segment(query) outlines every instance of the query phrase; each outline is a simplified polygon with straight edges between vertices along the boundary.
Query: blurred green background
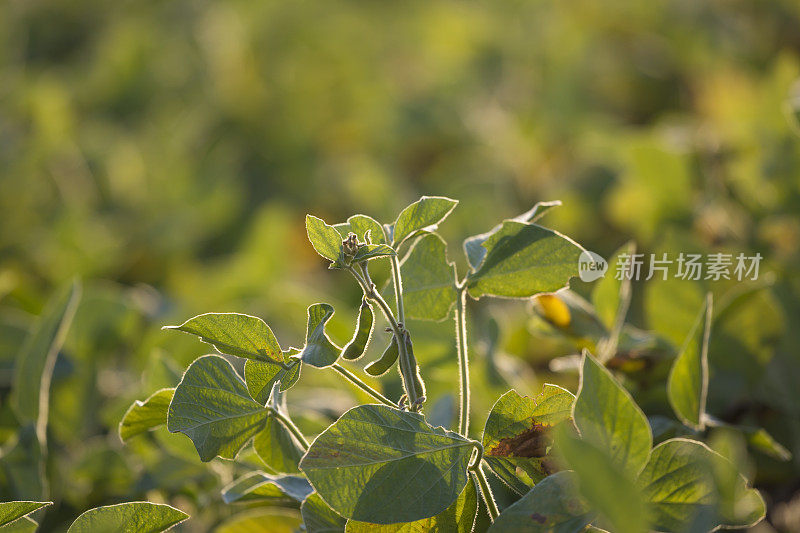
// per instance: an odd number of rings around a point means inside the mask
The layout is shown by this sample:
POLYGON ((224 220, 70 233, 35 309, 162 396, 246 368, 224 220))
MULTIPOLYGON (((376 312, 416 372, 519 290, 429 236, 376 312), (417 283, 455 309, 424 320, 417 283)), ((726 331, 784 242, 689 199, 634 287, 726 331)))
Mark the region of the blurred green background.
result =
MULTIPOLYGON (((606 257, 631 238, 642 250, 760 252, 775 282, 743 305, 729 331, 747 334, 717 348, 711 405, 716 415, 763 425, 796 456, 790 465, 751 453, 748 469, 771 503, 769 531, 798 527, 800 476, 800 202, 800 5, 794 0, 741 0, 462 2, 131 2, 5 0, 0 8, 0 443, 12 444, 17 424, 6 400, 16 352, 53 290, 77 276, 84 281, 84 298, 56 367, 51 403, 48 475, 56 505, 47 513, 45 530, 57 531, 88 507, 137 498, 169 501, 198 517, 189 527, 202 532, 233 512, 220 503, 218 488, 232 475, 227 469, 202 467, 182 435, 122 447, 115 428, 129 403, 175 381, 188 363, 207 349, 192 339, 158 329, 205 311, 241 311, 264 317, 285 346, 302 343, 307 305, 326 300, 338 309, 330 330, 337 343, 349 338, 360 293, 348 277, 327 268, 305 239, 304 216, 308 211, 333 223, 360 212, 386 222, 422 194, 447 195, 461 202, 440 231, 450 243, 449 256, 466 272, 460 241, 544 200, 560 199, 565 203, 544 222, 606 257)), ((571 343, 540 334, 524 301, 474 305, 475 431, 500 391, 482 365, 488 351, 484 318, 493 315, 500 325, 500 349, 529 371, 531 392, 546 378, 574 385, 574 376, 550 376, 547 360, 576 351, 571 343)), ((416 325, 420 358, 441 421, 451 416, 455 368, 451 321, 416 325)), ((352 391, 325 374, 308 371, 306 392, 290 393, 289 403, 307 411, 304 427, 311 433, 355 401, 352 391)), ((636 284, 630 322, 653 328, 646 289, 636 284)), ((400 381, 391 377, 383 386, 394 395, 400 381)), ((0 476, 1 500, 14 491, 0 476)), ((720 295, 734 284, 706 286, 720 295)), ((590 287, 573 284, 584 296, 590 287)))

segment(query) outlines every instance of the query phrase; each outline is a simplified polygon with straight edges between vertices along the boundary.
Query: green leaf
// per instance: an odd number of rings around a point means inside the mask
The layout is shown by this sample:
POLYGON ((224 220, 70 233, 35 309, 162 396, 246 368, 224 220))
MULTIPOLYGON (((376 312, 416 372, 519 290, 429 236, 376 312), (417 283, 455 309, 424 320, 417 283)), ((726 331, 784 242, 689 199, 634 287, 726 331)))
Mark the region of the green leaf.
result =
POLYGON ((292 358, 285 364, 250 360, 246 361, 244 369, 245 382, 252 398, 263 405, 268 401, 274 384, 280 381, 280 390, 285 391, 292 387, 299 379, 302 365, 299 359, 292 358))
POLYGON ((337 346, 330 340, 325 331, 326 324, 334 314, 334 310, 331 305, 324 303, 318 303, 309 306, 307 311, 308 317, 307 329, 305 345, 299 357, 305 363, 318 368, 324 368, 330 366, 336 362, 341 352, 341 348, 337 346))
POLYGON ((702 290, 699 284, 673 277, 668 277, 666 281, 655 277, 645 285, 645 309, 649 328, 657 332, 671 342, 674 347, 679 348, 686 339, 692 327, 696 323, 697 311, 703 304, 704 299, 702 290))
POLYGON ((638 483, 642 494, 649 503, 652 527, 659 530, 673 532, 684 531, 696 520, 711 521, 707 530, 721 525, 728 527, 749 527, 761 520, 765 513, 765 505, 758 491, 748 487, 745 479, 737 472, 732 464, 700 442, 681 438, 665 441, 653 449, 649 462, 642 472, 638 483))
POLYGON ((35 533, 38 528, 38 523, 29 517, 25 516, 13 522, 3 526, 0 526, 0 533, 35 533))
POLYGON ((340 256, 342 248, 342 236, 334 227, 327 224, 322 220, 311 215, 306 215, 306 229, 309 240, 317 253, 333 262, 337 262, 340 256))
POLYGON ((486 256, 478 269, 468 275, 468 287, 470 295, 476 299, 486 295, 505 297, 528 297, 543 292, 552 292, 565 286, 571 277, 578 275, 578 261, 582 248, 572 240, 554 231, 535 225, 508 220, 502 223, 501 229, 489 237, 482 245, 487 251, 486 256))
POLYGON ((561 428, 556 439, 558 449, 568 465, 578 477, 578 491, 592 509, 600 513, 611 526, 610 530, 619 533, 643 533, 648 530, 647 509, 630 472, 622 470, 613 461, 606 449, 599 448, 594 441, 578 438, 566 428, 561 428))
POLYGON ((392 245, 396 248, 407 239, 421 232, 430 232, 435 231, 439 223, 446 218, 459 202, 445 197, 435 197, 423 196, 417 201, 405 208, 398 216, 392 227, 392 245))
POLYGON ((219 356, 208 355, 199 358, 190 365, 176 389, 168 411, 167 427, 170 432, 182 432, 192 440, 202 461, 209 461, 216 456, 233 459, 244 445, 263 428, 270 411, 251 398, 244 383, 227 360, 219 356))
POLYGON ((271 509, 269 510, 254 510, 238 514, 226 521, 214 530, 214 533, 297 533, 302 523, 300 516, 296 512, 282 509, 271 509))
POLYGON ((705 426, 704 420, 708 387, 708 347, 712 316, 713 300, 710 292, 686 340, 680 353, 674 362, 668 378, 667 389, 669 401, 678 418, 686 425, 696 430, 702 430, 705 426))
POLYGON ((316 438, 300 464, 301 471, 305 472, 315 489, 336 512, 349 519, 380 524, 414 521, 439 514, 456 500, 467 481, 467 467, 475 444, 457 434, 440 428, 432 428, 425 421, 422 415, 378 405, 362 405, 349 410, 316 438))
POLYGON ((162 425, 166 424, 169 407, 171 401, 175 390, 174 388, 165 388, 154 393, 144 401, 136 400, 128 409, 119 425, 119 434, 122 441, 125 442, 132 437, 149 431, 162 425))
POLYGON ((265 427, 257 434, 254 440, 254 448, 259 457, 268 467, 276 472, 285 473, 296 473, 300 472, 298 465, 304 453, 303 447, 281 422, 272 416, 267 419, 265 427))
POLYGON ((594 284, 591 296, 591 300, 597 315, 607 329, 612 330, 615 326, 621 302, 621 294, 623 285, 631 283, 629 279, 618 279, 617 271, 619 264, 619 257, 623 255, 632 256, 636 250, 635 243, 631 241, 618 248, 609 259, 606 274, 594 284))
POLYGON ((788 461, 792 459, 792 453, 777 441, 763 428, 741 428, 745 435, 748 445, 754 449, 779 461, 788 461))
POLYGON ((484 458, 497 476, 520 494, 525 494, 539 481, 554 471, 555 466, 549 452, 552 445, 551 427, 570 418, 572 407, 575 397, 568 391, 555 385, 545 384, 541 393, 534 398, 523 396, 512 390, 500 397, 492 408, 487 419, 483 434, 484 458))
POLYGON ((361 246, 353 257, 352 262, 356 263, 376 258, 396 255, 395 250, 386 244, 366 244, 361 246))
POLYGON ((472 533, 478 509, 478 497, 475 483, 470 480, 465 486, 458 498, 444 511, 432 517, 412 522, 382 525, 356 521, 352 520, 348 521, 345 529, 346 533, 426 533, 430 532, 441 533, 472 533))
POLYGON ((588 352, 584 351, 581 372, 581 379, 573 414, 576 424, 585 440, 589 441, 608 453, 616 466, 634 476, 643 468, 647 461, 652 444, 652 437, 650 427, 646 417, 625 388, 588 352))
POLYGON ((45 453, 33 422, 28 422, 17 429, 15 441, 5 443, 0 458, 0 462, 6 483, 13 498, 21 500, 46 499, 48 492, 48 484, 45 475, 45 453))
POLYGON ((57 355, 62 346, 78 305, 82 289, 79 281, 74 281, 68 286, 63 288, 49 300, 43 312, 16 357, 11 397, 11 403, 20 421, 35 423, 40 440, 44 442, 44 432, 46 428, 51 377, 57 355))
MULTIPOLYGON (((502 228, 502 222, 488 232, 470 237, 464 241, 463 246, 471 270, 477 270, 485 257, 487 250, 482 245, 486 240, 502 228)), ((524 213, 510 220, 523 223, 531 223, 535 222, 544 216, 546 212, 553 208, 561 205, 560 201, 537 202, 531 209, 524 213)))
POLYGON ((312 493, 303 502, 301 506, 301 514, 307 533, 337 533, 345 531, 346 520, 334 512, 322 499, 317 493, 312 493))
POLYGON ((253 316, 236 313, 207 313, 191 318, 179 326, 165 326, 161 329, 173 329, 199 336, 202 341, 212 345, 221 353, 261 361, 271 361, 284 362, 281 348, 270 327, 261 319, 253 316))
POLYGON ((268 499, 271 503, 290 502, 300 503, 314 490, 304 477, 288 475, 273 475, 256 471, 247 474, 231 483, 222 489, 222 497, 224 502, 228 504, 236 502, 263 501, 268 499))
POLYGON ((4 526, 45 506, 52 505, 52 502, 22 501, 14 501, 10 502, 0 502, 0 527, 4 526))
POLYGON ((346 238, 350 232, 355 233, 360 241, 365 241, 366 233, 370 232, 370 241, 374 244, 388 244, 386 239, 385 232, 382 225, 372 218, 366 215, 359 214, 349 217, 345 223, 334 225, 342 239, 346 238))
POLYGON ((68 529, 68 533, 160 533, 188 519, 189 515, 169 505, 146 502, 131 502, 100 507, 86 511, 77 518, 68 529))
POLYGON ((457 294, 455 287, 456 279, 455 264, 447 262, 445 242, 436 234, 431 233, 425 236, 415 242, 400 266, 402 281, 406 316, 415 319, 436 321, 445 319, 449 315, 457 294))
POLYGON ((489 533, 576 533, 582 531, 592 519, 593 514, 576 490, 576 479, 574 473, 566 471, 554 474, 544 479, 519 500, 505 509, 497 518, 489 529, 489 533))

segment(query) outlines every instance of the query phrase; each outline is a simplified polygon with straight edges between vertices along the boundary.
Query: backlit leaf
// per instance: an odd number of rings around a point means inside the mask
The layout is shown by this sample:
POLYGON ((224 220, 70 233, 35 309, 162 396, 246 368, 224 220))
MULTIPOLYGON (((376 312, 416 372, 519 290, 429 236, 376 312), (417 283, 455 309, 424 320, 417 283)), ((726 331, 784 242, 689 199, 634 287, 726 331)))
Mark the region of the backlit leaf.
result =
POLYGON ((299 356, 303 362, 318 368, 323 368, 331 365, 336 362, 341 352, 341 348, 337 346, 330 340, 325 331, 326 324, 334 314, 334 310, 331 305, 324 303, 318 303, 307 307, 308 319, 305 345, 299 356))
POLYGON ((309 240, 316 251, 323 257, 335 262, 339 259, 342 247, 342 236, 334 227, 327 224, 322 220, 311 215, 306 215, 306 229, 309 240))
POLYGON ((378 405, 362 405, 349 410, 316 438, 300 464, 301 471, 305 472, 315 489, 334 510, 344 517, 360 521, 382 524, 413 521, 433 516, 443 511, 454 502, 467 482, 467 468, 474 446, 470 441, 455 433, 427 425, 422 415, 378 405))
POLYGON ((365 241, 365 237, 368 231, 370 234, 370 241, 374 244, 387 244, 383 226, 375 220, 367 215, 357 214, 348 218, 347 222, 340 224, 334 226, 340 234, 343 240, 351 232, 355 233, 360 241, 365 241))
POLYGON ((22 501, 14 501, 10 502, 0 502, 0 527, 4 526, 45 506, 52 505, 52 502, 22 501))
POLYGON ((356 263, 376 258, 396 255, 394 250, 386 244, 367 244, 362 246, 361 246, 353 257, 352 262, 356 263))
POLYGON ((171 388, 165 388, 154 393, 143 402, 138 400, 133 403, 125 414, 119 426, 120 439, 124 442, 136 435, 144 433, 162 425, 166 424, 168 411, 175 389, 171 388))
POLYGON ((298 465, 304 453, 303 447, 281 422, 272 416, 267 419, 265 426, 256 436, 254 440, 254 448, 260 459, 273 471, 281 473, 296 473, 300 472, 298 465))
POLYGON ((301 503, 313 490, 307 480, 303 476, 283 475, 273 475, 256 471, 247 474, 231 483, 222 489, 222 497, 224 502, 228 504, 236 502, 259 501, 268 500, 273 503, 284 502, 282 501, 301 503))
POLYGON ((320 497, 317 493, 312 493, 303 502, 301 506, 301 514, 307 533, 341 533, 345 531, 346 520, 334 512, 320 497))
POLYGON ((209 461, 217 455, 232 459, 251 438, 263 428, 270 411, 251 398, 245 384, 227 360, 219 356, 208 355, 196 359, 187 370, 175 391, 168 413, 167 427, 170 432, 180 432, 186 434, 193 442, 202 461, 209 461))
POLYGON ((95 508, 85 512, 78 517, 68 529, 68 533, 158 533, 165 531, 189 518, 187 514, 169 505, 146 502, 131 502, 95 508))
POLYGON ((528 297, 541 292, 553 292, 565 286, 571 277, 578 275, 578 261, 582 248, 572 240, 552 230, 536 225, 507 220, 502 225, 501 229, 489 237, 482 245, 487 251, 486 256, 478 269, 469 274, 467 286, 472 297, 477 298, 486 295, 505 297, 528 297))
POLYGON ((424 320, 442 320, 448 316, 456 297, 456 279, 455 264, 447 262, 445 242, 437 234, 429 234, 416 241, 400 266, 406 317, 424 320))
POLYGON ((302 522, 298 512, 282 509, 270 509, 268 510, 254 510, 240 513, 227 520, 215 529, 213 533, 296 533, 302 522))
POLYGON ((667 388, 669 401, 678 418, 689 427, 699 430, 705 426, 704 418, 708 388, 708 360, 707 356, 712 314, 712 297, 709 293, 692 329, 672 367, 668 379, 667 388))
POLYGON ((266 403, 276 382, 280 381, 280 390, 285 391, 292 387, 300 377, 301 363, 297 358, 290 358, 286 364, 249 360, 245 362, 244 373, 245 381, 252 398, 262 404, 266 403))
POLYGON ((459 202, 445 197, 435 197, 423 196, 417 201, 405 208, 398 216, 393 226, 392 243, 395 248, 407 239, 423 231, 434 231, 440 222, 446 218, 459 202))
POLYGON ((191 318, 179 326, 166 326, 162 329, 174 329, 199 336, 202 341, 212 345, 221 353, 255 360, 283 362, 283 358, 281 348, 270 327, 261 319, 253 316, 236 313, 207 313, 191 318))
POLYGON ((581 380, 573 412, 575 422, 581 433, 583 438, 608 453, 616 466, 634 476, 642 469, 647 461, 652 444, 651 430, 646 417, 627 391, 592 355, 584 351, 581 372, 581 380))

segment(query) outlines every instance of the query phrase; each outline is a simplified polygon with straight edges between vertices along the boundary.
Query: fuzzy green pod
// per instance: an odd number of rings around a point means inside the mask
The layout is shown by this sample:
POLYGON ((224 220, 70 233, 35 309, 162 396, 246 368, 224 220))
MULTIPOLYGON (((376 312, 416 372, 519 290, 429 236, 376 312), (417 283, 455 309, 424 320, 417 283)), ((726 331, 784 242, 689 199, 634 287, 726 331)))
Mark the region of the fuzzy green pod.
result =
POLYGON ((372 334, 374 323, 374 314, 371 305, 365 300, 362 301, 357 321, 356 329, 353 338, 342 350, 342 357, 347 360, 355 360, 361 357, 364 353, 370 340, 372 334))
POLYGON ((409 335, 406 335, 405 339, 406 345, 406 349, 410 364, 411 364, 413 385, 418 398, 424 398, 426 392, 424 383, 420 374, 419 369, 413 350, 413 346, 409 335))
POLYGON ((385 373, 393 366, 397 359, 399 354, 399 350, 396 338, 392 335, 392 340, 380 358, 365 367, 365 371, 370 375, 375 376, 379 376, 385 373))

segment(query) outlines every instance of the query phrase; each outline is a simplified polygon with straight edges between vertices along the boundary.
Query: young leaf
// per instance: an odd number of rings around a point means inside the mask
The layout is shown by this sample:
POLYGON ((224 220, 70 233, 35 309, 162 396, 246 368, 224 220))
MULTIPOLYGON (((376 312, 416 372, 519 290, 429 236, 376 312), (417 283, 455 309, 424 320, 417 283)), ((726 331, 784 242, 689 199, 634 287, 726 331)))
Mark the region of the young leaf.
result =
POLYGON ((223 502, 227 503, 269 500, 274 503, 285 501, 301 503, 313 490, 311 486, 306 479, 300 476, 282 475, 273 475, 256 471, 247 474, 237 479, 222 489, 223 502))
POLYGON ((267 402, 275 383, 280 381, 280 390, 285 391, 292 387, 299 379, 302 365, 299 359, 291 358, 285 365, 264 361, 247 360, 244 369, 245 382, 252 398, 263 405, 267 402))
POLYGON ((439 223, 446 218, 459 202, 445 197, 435 197, 423 196, 417 201, 405 208, 399 215, 392 227, 392 246, 396 248, 407 239, 421 232, 430 232, 435 231, 439 223))
POLYGON ((334 310, 331 305, 324 303, 316 303, 308 307, 308 318, 306 338, 306 343, 299 357, 305 363, 318 368, 323 368, 335 364, 342 350, 329 339, 325 331, 326 324, 334 314, 334 310))
POLYGON ((643 468, 647 461, 652 444, 651 430, 646 417, 627 391, 615 379, 588 351, 584 351, 578 392, 573 411, 575 422, 585 440, 589 441, 608 453, 616 466, 634 476, 643 468))
POLYGON ((758 491, 748 487, 745 479, 737 472, 732 464, 700 442, 679 438, 666 441, 654 448, 649 461, 639 478, 639 486, 642 494, 650 504, 651 523, 654 529, 671 532, 684 531, 699 517, 712 521, 707 530, 720 526, 742 528, 754 525, 765 515, 765 505, 758 491), (729 498, 721 497, 721 488, 729 494, 729 498), (724 478, 723 488, 716 478, 724 478))
POLYGON ((305 527, 306 533, 333 533, 344 532, 345 528, 346 520, 334 512, 322 499, 317 493, 311 493, 303 502, 301 506, 301 514, 305 527))
POLYGON ((167 427, 170 432, 182 432, 192 440, 202 461, 209 461, 216 456, 233 459, 239 451, 265 424, 269 410, 251 398, 244 383, 227 360, 219 356, 208 355, 199 358, 190 365, 176 389, 168 412, 167 427))
POLYGON ((345 529, 346 533, 426 533, 430 532, 445 533, 472 533, 478 509, 478 497, 474 482, 468 481, 458 498, 444 511, 432 517, 412 522, 381 525, 349 520, 345 529))
POLYGON ((305 472, 315 489, 336 512, 349 519, 380 524, 415 521, 439 514, 456 500, 467 481, 467 468, 474 446, 472 442, 457 434, 443 429, 430 427, 421 415, 379 405, 362 405, 349 410, 317 437, 300 463, 301 470, 305 472))
POLYGON ((400 266, 406 317, 423 320, 444 320, 449 314, 457 295, 455 287, 456 279, 455 264, 447 262, 445 242, 436 234, 431 233, 417 240, 400 266))
POLYGON ((643 533, 648 530, 647 509, 638 489, 634 482, 635 478, 615 464, 605 449, 601 449, 592 441, 578 438, 566 428, 561 428, 556 439, 558 449, 568 465, 578 477, 578 490, 590 507, 601 514, 610 523, 612 531, 620 533, 643 533))
POLYGON ((68 533, 116 533, 120 532, 159 533, 168 529, 188 519, 189 515, 169 505, 146 502, 129 502, 92 509, 81 514, 68 529, 68 533))
POLYGON ((132 437, 151 430, 167 423, 167 412, 175 390, 174 388, 165 388, 154 393, 144 401, 136 400, 128 409, 119 425, 119 434, 122 441, 126 442, 132 437))
POLYGON ((565 471, 556 473, 544 479, 517 501, 502 512, 489 529, 489 533, 574 533, 582 531, 593 518, 593 514, 576 490, 577 481, 573 472, 565 471))
POLYGON ((396 255, 395 251, 389 246, 385 244, 368 244, 361 246, 353 257, 352 262, 356 263, 376 258, 396 255))
POLYGON ((387 244, 385 233, 382 225, 372 218, 366 215, 358 214, 349 217, 346 223, 338 224, 334 226, 337 230, 343 240, 351 232, 356 234, 360 241, 364 241, 367 233, 369 231, 371 243, 376 244, 387 244))
POLYGON ((306 227, 309 240, 316 251, 323 257, 333 262, 337 262, 340 256, 342 247, 342 236, 334 227, 327 224, 322 220, 311 215, 306 215, 306 227))
POLYGON ((304 453, 303 447, 281 422, 270 415, 265 426, 256 436, 254 440, 254 448, 258 456, 270 469, 280 473, 300 473, 298 465, 304 453))
POLYGON ((549 453, 552 444, 551 427, 570 418, 574 396, 568 391, 555 385, 545 384, 541 393, 534 398, 519 395, 516 391, 511 390, 498 399, 488 416, 483 434, 484 458, 488 464, 499 478, 520 494, 526 494, 534 484, 553 472, 555 466, 549 453))
POLYGON ((255 360, 283 362, 283 357, 281 348, 270 327, 261 319, 253 316, 236 313, 207 313, 191 318, 179 326, 165 326, 161 329, 174 329, 199 336, 202 341, 212 345, 221 353, 255 360))
POLYGON ((669 401, 678 418, 686 425, 697 430, 702 430, 705 426, 704 418, 708 388, 708 347, 711 324, 713 303, 711 293, 708 293, 705 303, 698 316, 680 353, 674 362, 668 378, 667 389, 669 401))
POLYGON ((13 501, 11 502, 0 502, 0 528, 45 506, 52 505, 52 502, 22 501, 13 501))
MULTIPOLYGON (((484 259, 487 250, 482 245, 486 240, 502 228, 502 224, 498 224, 491 230, 485 233, 473 236, 466 239, 463 244, 464 251, 471 269, 476 271, 484 259)), ((560 206, 561 202, 557 201, 537 202, 531 209, 524 213, 510 220, 523 223, 533 223, 540 219, 548 211, 554 207, 560 206)))
POLYGON ((11 399, 11 404, 21 422, 32 422, 36 424, 38 434, 43 437, 47 421, 47 417, 50 383, 56 357, 64 341, 79 302, 81 293, 81 284, 74 280, 69 286, 63 288, 49 300, 42 314, 20 350, 16 358, 11 399))
POLYGON ((482 245, 487 251, 486 256, 478 269, 468 275, 467 285, 471 296, 476 299, 486 295, 505 297, 528 297, 541 292, 552 292, 565 286, 571 277, 578 275, 578 259, 583 249, 577 243, 554 231, 535 225, 508 220, 502 223, 501 229, 489 237, 482 245))

